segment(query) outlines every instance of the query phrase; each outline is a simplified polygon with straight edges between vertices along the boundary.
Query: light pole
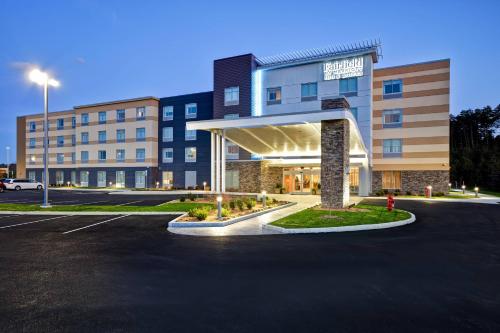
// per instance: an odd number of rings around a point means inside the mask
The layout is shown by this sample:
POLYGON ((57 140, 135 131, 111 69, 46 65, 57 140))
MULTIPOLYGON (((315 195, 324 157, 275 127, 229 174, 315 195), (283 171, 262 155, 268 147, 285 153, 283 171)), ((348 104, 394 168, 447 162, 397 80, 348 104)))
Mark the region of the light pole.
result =
POLYGON ((39 85, 43 86, 44 90, 44 152, 44 200, 42 208, 49 208, 50 206, 48 199, 48 164, 49 160, 48 153, 48 130, 49 126, 48 117, 48 86, 57 87, 61 86, 59 82, 53 78, 50 78, 48 74, 37 69, 33 69, 29 74, 29 77, 31 81, 39 85))
POLYGON ((7 178, 10 178, 10 146, 6 146, 6 150, 7 166, 7 178))

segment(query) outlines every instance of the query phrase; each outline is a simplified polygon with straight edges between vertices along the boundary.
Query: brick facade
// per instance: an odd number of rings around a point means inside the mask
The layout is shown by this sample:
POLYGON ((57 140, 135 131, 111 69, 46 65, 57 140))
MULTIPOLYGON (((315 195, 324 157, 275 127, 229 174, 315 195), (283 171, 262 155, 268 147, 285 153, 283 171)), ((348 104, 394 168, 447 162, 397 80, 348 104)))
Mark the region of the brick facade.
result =
MULTIPOLYGON (((401 193, 406 194, 406 192, 410 192, 416 194, 418 193, 423 194, 426 186, 431 185, 434 193, 438 192, 442 192, 446 193, 448 191, 449 177, 449 171, 437 170, 426 170, 416 171, 401 171, 401 193)), ((376 192, 382 189, 382 171, 374 171, 372 177, 372 192, 376 192)))
POLYGON ((239 170, 239 189, 226 189, 229 191, 260 193, 263 189, 270 193, 274 193, 277 184, 282 184, 283 167, 269 167, 269 161, 253 160, 255 161, 230 161, 226 162, 226 171, 233 170, 239 170))

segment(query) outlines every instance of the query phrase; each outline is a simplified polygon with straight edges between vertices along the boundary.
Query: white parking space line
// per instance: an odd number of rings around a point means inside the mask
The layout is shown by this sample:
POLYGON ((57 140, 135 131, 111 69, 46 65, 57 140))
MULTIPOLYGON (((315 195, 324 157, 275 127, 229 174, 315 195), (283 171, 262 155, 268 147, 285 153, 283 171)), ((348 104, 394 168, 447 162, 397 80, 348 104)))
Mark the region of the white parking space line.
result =
POLYGON ((135 203, 141 202, 144 200, 140 200, 136 201, 131 201, 133 202, 124 203, 116 205, 117 206, 123 206, 135 203))
POLYGON ((25 225, 30 224, 37 223, 45 221, 57 219, 65 217, 69 217, 66 215, 62 216, 58 216, 56 217, 43 219, 29 222, 20 223, 12 225, 4 226, 0 227, 0 229, 10 228, 13 227, 25 225))
POLYGON ((82 205, 86 205, 98 203, 104 203, 109 201, 104 201, 100 200, 102 201, 88 202, 82 203, 82 205))
POLYGON ((0 220, 5 218, 18 216, 20 215, 0 215, 0 220))
POLYGON ((117 217, 116 217, 103 221, 86 226, 71 230, 64 232, 63 233, 63 234, 67 234, 81 230, 95 226, 105 223, 122 218, 129 216, 131 215, 122 215, 117 217))

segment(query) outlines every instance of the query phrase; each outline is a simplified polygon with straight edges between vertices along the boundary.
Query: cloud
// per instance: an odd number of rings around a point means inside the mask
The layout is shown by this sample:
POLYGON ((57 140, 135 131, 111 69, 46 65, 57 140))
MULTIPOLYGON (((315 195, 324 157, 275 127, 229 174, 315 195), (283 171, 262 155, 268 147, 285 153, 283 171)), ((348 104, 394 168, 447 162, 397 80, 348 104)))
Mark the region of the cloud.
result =
POLYGON ((76 59, 75 57, 76 62, 77 62, 81 64, 87 63, 86 62, 85 58, 81 57, 77 57, 76 59))
POLYGON ((28 62, 20 61, 14 61, 10 63, 10 66, 13 68, 23 70, 27 70, 31 68, 36 67, 36 64, 28 62))

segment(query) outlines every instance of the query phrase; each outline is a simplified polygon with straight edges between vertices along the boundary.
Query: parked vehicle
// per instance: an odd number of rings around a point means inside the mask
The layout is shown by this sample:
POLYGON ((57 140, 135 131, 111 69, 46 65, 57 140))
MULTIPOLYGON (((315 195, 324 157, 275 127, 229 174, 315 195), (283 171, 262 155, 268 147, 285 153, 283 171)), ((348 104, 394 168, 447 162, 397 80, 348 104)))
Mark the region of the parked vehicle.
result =
POLYGON ((13 190, 23 190, 27 189, 36 190, 42 190, 43 188, 43 184, 34 180, 24 179, 4 179, 6 180, 2 183, 5 185, 6 189, 13 190))
POLYGON ((0 193, 4 192, 6 189, 6 185, 5 187, 4 180, 6 179, 0 179, 0 193))

